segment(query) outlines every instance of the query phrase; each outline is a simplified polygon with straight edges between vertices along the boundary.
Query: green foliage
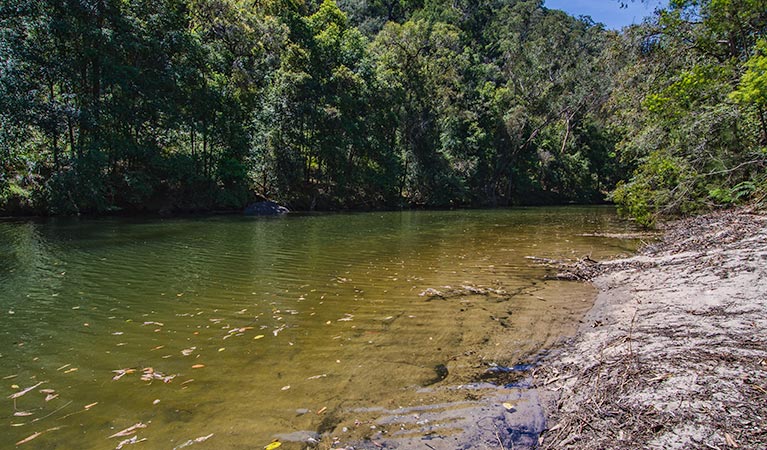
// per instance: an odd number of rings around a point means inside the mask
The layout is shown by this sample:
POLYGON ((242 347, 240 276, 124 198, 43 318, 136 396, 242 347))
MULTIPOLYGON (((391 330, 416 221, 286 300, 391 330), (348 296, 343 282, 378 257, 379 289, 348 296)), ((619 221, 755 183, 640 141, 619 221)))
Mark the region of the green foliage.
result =
POLYGON ((661 151, 657 151, 650 154, 642 163, 633 175, 632 180, 626 183, 621 182, 612 194, 612 198, 619 206, 619 212, 633 218, 641 225, 649 227, 653 226, 659 215, 694 211, 696 206, 690 202, 689 191, 696 175, 683 159, 674 157, 661 151))
POLYGON ((709 192, 709 196, 718 203, 725 204, 737 204, 741 199, 750 197, 757 191, 757 184, 752 181, 744 181, 728 189, 718 186, 714 186, 709 192))
POLYGON ((767 107, 767 39, 763 39, 757 43, 755 54, 745 63, 746 71, 741 78, 737 89, 730 94, 730 98, 739 103, 756 105, 759 107, 767 107))
POLYGON ((334 0, 176 0, 109 2, 62 0, 7 0, 0 7, 0 211, 63 214, 122 211, 239 209, 254 198, 272 198, 299 209, 372 208, 414 205, 436 207, 601 201, 623 179, 613 197, 623 210, 649 225, 658 215, 686 213, 701 208, 756 199, 763 193, 767 123, 765 116, 765 9, 759 0, 676 0, 653 22, 617 34, 589 21, 544 8, 541 1, 334 0))
POLYGON ((658 22, 644 25, 636 30, 641 36, 653 35, 653 41, 632 41, 631 31, 624 38, 636 61, 629 60, 618 77, 621 85, 613 99, 624 137, 618 146, 624 161, 642 161, 629 180, 616 190, 613 197, 623 212, 647 226, 662 216, 687 214, 710 208, 757 200, 766 168, 767 126, 764 113, 763 78, 765 67, 763 35, 766 30, 767 10, 761 1, 698 0, 671 2, 669 9, 661 12, 658 22))

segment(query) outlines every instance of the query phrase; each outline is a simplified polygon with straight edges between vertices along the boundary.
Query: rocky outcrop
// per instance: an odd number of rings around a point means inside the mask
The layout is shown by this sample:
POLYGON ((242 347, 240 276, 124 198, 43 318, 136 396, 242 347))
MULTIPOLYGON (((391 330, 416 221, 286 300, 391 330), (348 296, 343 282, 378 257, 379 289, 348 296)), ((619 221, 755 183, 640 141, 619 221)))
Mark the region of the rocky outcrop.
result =
POLYGON ((287 208, 271 201, 262 201, 260 202, 252 203, 245 208, 244 213, 245 215, 258 216, 273 216, 285 214, 291 211, 287 208))

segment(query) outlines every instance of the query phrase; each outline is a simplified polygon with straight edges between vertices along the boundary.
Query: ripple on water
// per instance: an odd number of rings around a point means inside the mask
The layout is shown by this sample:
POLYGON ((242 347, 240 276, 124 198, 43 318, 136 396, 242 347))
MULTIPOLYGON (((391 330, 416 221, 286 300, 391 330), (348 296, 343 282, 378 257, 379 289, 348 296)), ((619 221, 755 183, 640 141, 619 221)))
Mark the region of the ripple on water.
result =
MULTIPOLYGON (((632 250, 637 242, 598 236, 627 231, 608 208, 562 208, 485 211, 405 212, 292 216, 270 221, 236 217, 162 220, 60 220, 45 222, 0 222, 0 250, 9 257, 0 262, 0 372, 6 397, 41 381, 45 384, 6 404, 7 425, 1 425, 0 446, 8 446, 43 430, 34 440, 43 448, 103 448, 105 441, 116 447, 120 439, 107 437, 138 423, 146 424, 134 435, 157 448, 171 448, 213 433, 213 437, 194 445, 224 448, 262 447, 274 439, 301 440, 320 429, 346 430, 348 439, 369 437, 386 430, 406 440, 430 431, 409 419, 402 434, 387 417, 401 416, 407 407, 426 417, 438 408, 448 424, 463 410, 467 392, 449 387, 469 385, 492 363, 510 367, 556 341, 587 308, 591 289, 585 285, 544 281, 545 270, 532 264, 525 256, 560 259, 589 254, 595 259, 632 250), (428 290, 467 290, 461 295, 429 298, 418 294, 428 290), (485 295, 489 288, 507 295, 485 295)), ((479 402, 498 394, 493 386, 476 393, 479 402)))

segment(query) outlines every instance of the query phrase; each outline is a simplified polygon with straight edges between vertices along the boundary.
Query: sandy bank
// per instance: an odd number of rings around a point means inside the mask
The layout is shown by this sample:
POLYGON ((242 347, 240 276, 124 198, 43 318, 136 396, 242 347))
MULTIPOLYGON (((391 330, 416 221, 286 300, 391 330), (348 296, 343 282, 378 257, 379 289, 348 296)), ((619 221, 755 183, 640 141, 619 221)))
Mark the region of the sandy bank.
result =
POLYGON ((666 226, 664 239, 631 259, 599 263, 593 272, 601 272, 593 281, 601 292, 573 342, 534 373, 538 391, 548 400, 548 429, 540 438, 542 448, 604 449, 609 448, 723 448, 767 449, 767 216, 743 209, 673 223, 666 226))

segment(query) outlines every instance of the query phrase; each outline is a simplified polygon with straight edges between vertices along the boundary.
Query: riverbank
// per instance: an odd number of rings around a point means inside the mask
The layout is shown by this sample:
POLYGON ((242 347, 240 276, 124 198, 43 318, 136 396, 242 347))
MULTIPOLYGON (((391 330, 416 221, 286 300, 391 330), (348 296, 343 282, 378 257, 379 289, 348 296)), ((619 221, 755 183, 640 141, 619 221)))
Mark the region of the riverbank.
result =
POLYGON ((767 216, 744 208, 671 223, 664 228, 664 238, 631 258, 600 263, 580 263, 572 272, 578 277, 591 279, 600 292, 574 340, 534 372, 535 384, 547 407, 548 428, 539 439, 542 448, 604 449, 609 448, 730 448, 767 449, 767 423, 763 417, 767 408, 767 262, 767 216))

